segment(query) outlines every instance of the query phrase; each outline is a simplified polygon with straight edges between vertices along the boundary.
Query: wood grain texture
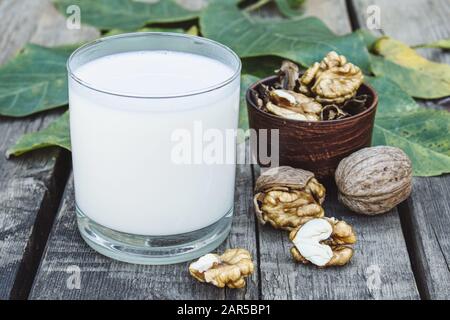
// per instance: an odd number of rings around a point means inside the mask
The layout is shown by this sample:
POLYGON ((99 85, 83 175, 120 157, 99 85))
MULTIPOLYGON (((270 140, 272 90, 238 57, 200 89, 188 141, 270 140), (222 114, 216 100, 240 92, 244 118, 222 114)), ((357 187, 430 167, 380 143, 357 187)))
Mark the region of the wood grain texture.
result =
MULTIPOLYGON (((259 226, 260 265, 263 299, 411 299, 418 299, 419 295, 414 278, 397 210, 392 211, 382 216, 370 217, 353 214, 337 202, 336 189, 328 188, 324 206, 326 215, 341 218, 353 225, 357 233, 358 239, 355 249, 355 256, 349 265, 340 268, 318 269, 312 266, 305 266, 294 263, 289 251, 291 245, 286 232, 274 230, 269 226, 259 226)), ((323 20, 337 33, 350 32, 350 23, 344 23, 339 20, 347 18, 345 1, 308 1, 306 5, 315 5, 321 9, 307 9, 314 12, 323 20), (333 15, 339 18, 334 20, 333 15)))
POLYGON ((4 0, 0 2, 0 29, 1 33, 0 42, 0 65, 21 49, 25 43, 29 40, 37 26, 37 21, 41 13, 39 9, 40 6, 39 1, 31 0, 23 0, 19 1, 15 0, 4 0))
MULTIPOLYGON (((36 29, 30 41, 36 44, 47 46, 56 46, 80 43, 100 37, 100 33, 97 29, 82 24, 80 29, 68 29, 66 25, 66 17, 65 17, 59 13, 49 0, 39 0, 40 6, 41 14, 37 22, 36 29)), ((81 14, 81 20, 82 18, 82 12, 81 14)))
MULTIPOLYGON (((401 207, 403 220, 407 228, 408 238, 413 265, 422 295, 429 299, 450 299, 450 239, 448 231, 450 227, 450 208, 448 199, 450 192, 450 175, 440 177, 426 178, 415 178, 413 192, 407 203, 401 207)), ((448 18, 450 14, 450 2, 446 0, 435 0, 431 1, 417 0, 406 0, 393 2, 386 0, 354 0, 353 4, 358 22, 363 28, 365 24, 365 8, 370 4, 378 5, 381 10, 381 25, 383 33, 405 42, 410 45, 430 42, 450 37, 450 24, 448 18)), ((450 55, 438 49, 419 49, 419 53, 431 60, 450 64, 450 55)), ((419 102, 423 105, 437 109, 449 108, 448 98, 437 101, 419 102)))
POLYGON ((405 223, 407 224, 407 238, 409 242, 412 260, 419 286, 425 299, 450 299, 450 203, 448 199, 450 192, 450 175, 432 178, 414 178, 413 192, 410 198, 401 208, 405 223))
MULTIPOLYGON (((26 298, 32 282, 35 271, 39 263, 45 242, 58 205, 61 192, 69 170, 70 162, 68 154, 62 150, 52 149, 40 151, 16 159, 6 160, 4 156, 7 148, 14 144, 17 139, 25 133, 36 131, 48 125, 50 121, 59 115, 60 111, 54 111, 46 115, 37 115, 23 119, 12 119, 0 116, 0 277, 0 299, 14 298, 21 299, 26 298)), ((0 2, 0 63, 4 63, 34 37, 40 38, 43 44, 55 44, 54 35, 61 33, 63 29, 59 27, 42 31, 38 27, 46 5, 50 5, 48 1, 22 0, 5 0, 0 2)), ((93 37, 81 30, 76 36, 79 42, 93 37)))
MULTIPOLYGON (((81 238, 77 229, 74 204, 73 183, 72 178, 67 187, 62 205, 59 212, 31 293, 31 299, 190 299, 258 299, 258 271, 254 273, 248 280, 246 289, 233 290, 216 288, 210 285, 199 283, 188 274, 188 263, 165 266, 149 266, 135 265, 118 262, 102 256, 87 246, 81 238), (71 265, 79 268, 81 272, 81 289, 69 289, 66 284, 71 274, 66 271, 71 265)), ((254 216, 250 213, 252 197, 252 174, 250 165, 238 165, 236 178, 235 209, 231 234, 226 241, 218 248, 219 252, 232 247, 241 247, 249 250, 257 263, 256 241, 254 216)), ((245 150, 242 144, 239 149, 241 155, 245 150)), ((259 270, 257 265, 254 270, 259 270)))
POLYGON ((321 18, 328 27, 336 33, 340 35, 344 34, 351 30, 351 26, 349 18, 346 4, 345 0, 305 0, 305 16, 315 16, 321 18))

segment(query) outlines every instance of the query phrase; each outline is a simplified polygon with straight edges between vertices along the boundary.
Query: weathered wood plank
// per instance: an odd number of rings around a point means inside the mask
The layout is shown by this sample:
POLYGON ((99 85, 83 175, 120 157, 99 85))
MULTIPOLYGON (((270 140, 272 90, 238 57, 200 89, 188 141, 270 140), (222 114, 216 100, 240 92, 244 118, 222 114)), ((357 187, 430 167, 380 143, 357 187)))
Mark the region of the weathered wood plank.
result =
MULTIPOLYGON (((188 274, 188 263, 165 266, 149 266, 135 265, 118 262, 102 256, 88 247, 80 237, 76 224, 73 189, 73 183, 72 178, 67 187, 63 201, 48 243, 42 263, 37 274, 31 295, 31 299, 258 299, 258 271, 249 279, 246 289, 238 290, 219 289, 208 285, 199 283, 188 274), (73 265, 81 271, 81 286, 80 290, 67 288, 66 283, 72 273, 68 272, 73 265)), ((252 173, 249 165, 239 165, 236 177, 235 212, 231 234, 223 245, 217 250, 221 251, 231 247, 241 247, 249 249, 257 263, 255 224, 254 217, 250 212, 252 197, 252 173)), ((243 146, 238 149, 243 152, 243 146)))
MULTIPOLYGON (((450 175, 440 177, 426 178, 415 178, 412 196, 402 208, 402 217, 407 229, 410 251, 414 268, 420 291, 424 298, 433 299, 450 299, 450 237, 448 233, 450 229, 450 208, 448 199, 450 192, 450 175)), ((445 0, 430 1, 412 0, 406 0, 393 2, 386 0, 359 0, 353 2, 357 20, 361 27, 365 26, 365 8, 369 5, 378 5, 381 10, 381 26, 383 33, 412 45, 429 42, 450 37, 450 24, 448 18, 450 14, 450 2, 445 0)), ((450 55, 436 49, 420 49, 420 53, 429 59, 440 62, 450 63, 450 55)), ((444 108, 441 104, 431 101, 422 104, 435 108, 444 108)))
POLYGON ((347 33, 351 29, 350 20, 347 14, 347 10, 346 5, 344 0, 318 0, 320 1, 312 0, 307 0, 305 7, 305 15, 310 16, 315 16, 321 18, 328 27, 336 33, 341 35, 347 33))
MULTIPOLYGON (((378 217, 368 217, 352 214, 337 201, 335 188, 330 187, 325 202, 325 211, 327 216, 333 216, 343 219, 353 225, 358 235, 358 242, 355 247, 355 256, 350 264, 342 268, 318 269, 312 266, 305 266, 294 263, 289 252, 291 246, 287 232, 275 230, 268 226, 259 227, 260 263, 263 299, 418 299, 419 296, 410 263, 405 241, 403 237, 399 216, 397 210, 378 217)), ((313 12, 328 24, 336 33, 345 33, 350 31, 350 25, 346 9, 345 1, 308 1, 308 12, 313 12)))
POLYGON ((450 190, 450 175, 432 178, 414 178, 414 191, 411 197, 401 209, 404 220, 407 225, 407 237, 409 243, 412 260, 421 293, 427 299, 450 299, 450 293, 450 204, 449 200, 450 190))
POLYGON ((23 46, 29 39, 33 33, 36 27, 37 21, 41 13, 39 9, 40 5, 39 2, 30 0, 27 1, 5 0, 0 3, 0 14, 2 19, 0 21, 0 28, 2 36, 0 38, 0 64, 3 63, 23 47, 23 46))
MULTIPOLYGON (((98 30, 92 27, 81 24, 80 29, 68 29, 66 25, 66 18, 57 11, 50 1, 46 0, 42 1, 41 2, 40 0, 42 13, 38 21, 36 30, 31 38, 31 42, 41 45, 48 46, 55 46, 69 44, 80 43, 97 38, 101 35, 98 30)), ((81 21, 83 17, 81 12, 81 21)))
MULTIPOLYGON (((15 159, 6 160, 4 156, 6 149, 14 143, 24 133, 36 131, 44 127, 60 113, 57 111, 45 116, 38 115, 24 119, 15 119, 0 117, 0 277, 0 299, 17 298, 26 298, 41 256, 59 201, 69 169, 70 163, 68 154, 60 150, 52 149, 38 152, 15 159)), ((48 1, 20 0, 5 0, 0 2, 0 63, 4 63, 33 37, 39 37, 42 44, 55 44, 54 34, 65 33, 61 25, 48 29, 42 34, 38 26, 47 7, 51 6, 48 1)), ((74 35, 79 41, 92 37, 84 31, 78 31, 74 35)))

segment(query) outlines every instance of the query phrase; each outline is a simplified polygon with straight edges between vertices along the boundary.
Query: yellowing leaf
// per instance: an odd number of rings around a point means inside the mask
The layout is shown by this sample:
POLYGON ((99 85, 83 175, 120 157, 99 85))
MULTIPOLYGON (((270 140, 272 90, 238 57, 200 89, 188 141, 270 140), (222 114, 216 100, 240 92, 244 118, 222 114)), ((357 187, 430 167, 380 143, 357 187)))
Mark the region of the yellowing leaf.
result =
POLYGON ((423 44, 419 45, 413 47, 415 48, 438 48, 448 50, 450 50, 450 39, 443 39, 441 40, 440 40, 426 44, 423 44))
POLYGON ((387 37, 384 37, 377 40, 373 47, 374 52, 384 57, 384 58, 373 56, 371 60, 373 72, 378 76, 385 75, 391 79, 412 96, 420 98, 428 99, 445 97, 450 95, 450 65, 429 61, 418 54, 404 43, 387 37))
POLYGON ((186 30, 186 34, 190 35, 199 36, 199 32, 200 34, 198 27, 195 25, 193 25, 193 26, 186 30))

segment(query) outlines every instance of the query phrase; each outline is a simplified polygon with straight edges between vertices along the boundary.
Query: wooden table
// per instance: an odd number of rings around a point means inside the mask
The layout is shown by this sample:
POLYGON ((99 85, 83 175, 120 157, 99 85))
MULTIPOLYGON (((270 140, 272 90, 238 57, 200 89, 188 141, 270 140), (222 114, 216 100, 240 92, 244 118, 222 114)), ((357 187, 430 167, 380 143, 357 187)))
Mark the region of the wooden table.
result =
MULTIPOLYGON (((325 207, 327 214, 342 217, 356 227, 359 239, 353 261, 346 267, 324 270, 294 264, 289 255, 289 244, 286 234, 258 224, 252 211, 252 186, 258 173, 255 167, 243 164, 238 167, 236 184, 235 214, 231 234, 219 250, 231 247, 244 247, 250 250, 255 260, 256 270, 245 289, 239 290, 220 289, 194 281, 187 272, 187 263, 167 266, 145 266, 120 263, 97 254, 82 241, 76 227, 73 185, 69 152, 57 149, 47 149, 10 160, 0 157, 0 299, 270 299, 450 299, 450 175, 428 178, 415 178, 413 192, 410 198, 386 215, 375 217, 365 217, 352 214, 337 202, 335 189, 329 190, 325 207), (81 276, 80 288, 72 276, 79 271, 81 276)), ((381 0, 308 0, 306 6, 308 15, 316 15, 337 33, 342 34, 358 28, 365 28, 367 6, 373 4, 381 8, 382 32, 412 45, 450 37, 450 2, 446 0, 405 0, 401 1, 381 0)), ((88 40, 99 36, 98 31, 87 26, 79 30, 65 29, 65 19, 54 10, 47 0, 0 0, 0 63, 4 63, 29 41, 49 46, 88 40)), ((23 134, 41 129, 62 112, 58 110, 22 119, 0 118, 0 155, 23 134)), ((438 50, 421 50, 422 54, 433 60, 450 63, 450 55, 438 50)), ((432 108, 449 108, 448 100, 422 103, 432 108)), ((239 145, 239 152, 246 152, 246 145, 239 145)))

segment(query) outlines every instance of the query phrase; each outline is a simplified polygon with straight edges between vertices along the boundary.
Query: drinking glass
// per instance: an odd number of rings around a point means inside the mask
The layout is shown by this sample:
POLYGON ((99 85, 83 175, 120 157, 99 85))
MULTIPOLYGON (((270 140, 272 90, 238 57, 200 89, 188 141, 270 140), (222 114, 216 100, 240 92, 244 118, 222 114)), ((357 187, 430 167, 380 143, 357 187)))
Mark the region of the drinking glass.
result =
POLYGON ((138 264, 169 264, 190 260, 213 250, 226 238, 230 230, 233 212, 235 176, 235 135, 229 133, 236 131, 238 121, 241 62, 237 55, 227 47, 209 39, 184 34, 141 32, 107 37, 90 43, 77 49, 68 60, 70 121, 77 221, 82 237, 95 250, 114 259, 138 264), (227 66, 233 71, 218 83, 212 83, 201 90, 179 93, 170 93, 170 84, 161 79, 160 85, 165 87, 165 94, 134 94, 111 91, 78 75, 77 70, 85 64, 100 58, 121 53, 151 51, 155 50, 193 54, 213 59, 227 66), (208 161, 205 141, 211 140, 211 136, 224 138, 224 158, 234 161, 208 161), (191 161, 178 161, 179 150, 186 152, 191 161))

